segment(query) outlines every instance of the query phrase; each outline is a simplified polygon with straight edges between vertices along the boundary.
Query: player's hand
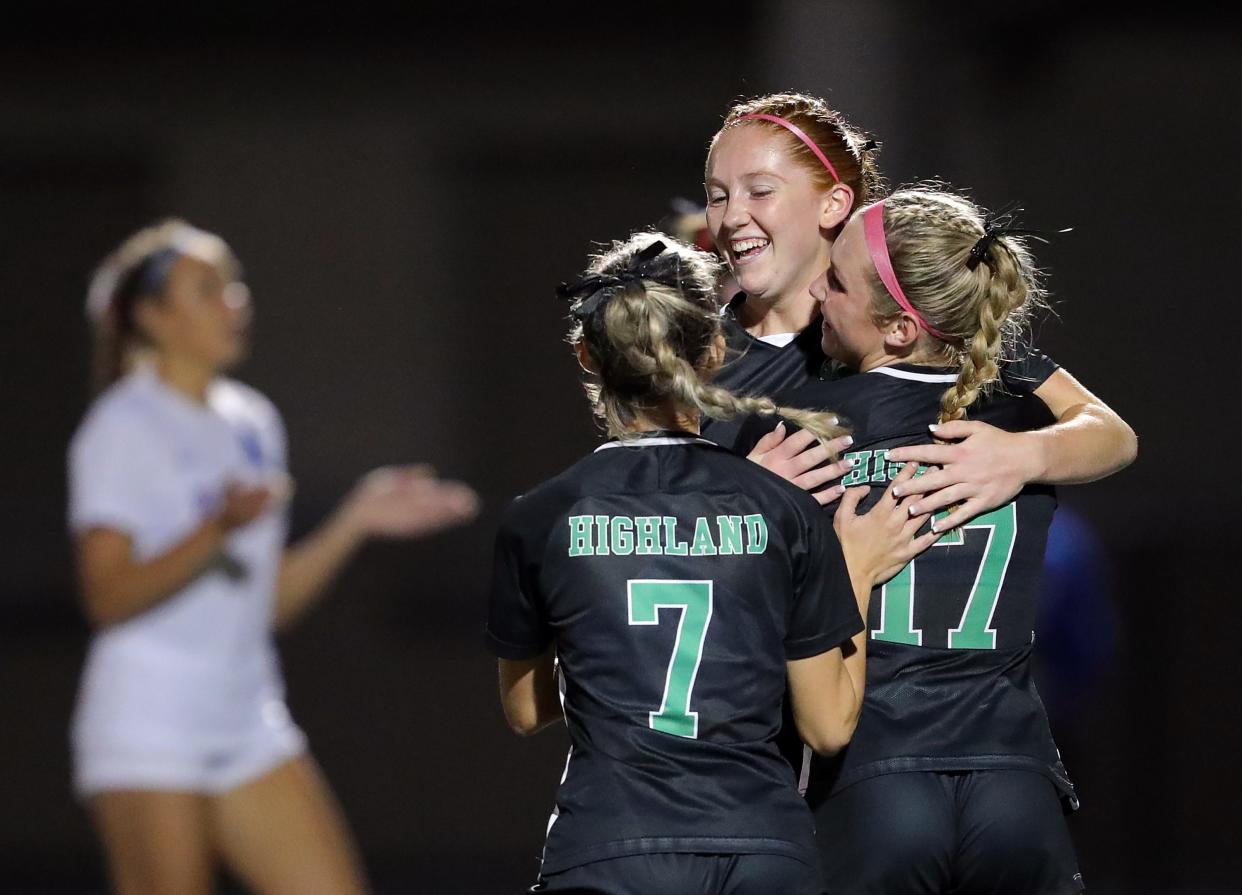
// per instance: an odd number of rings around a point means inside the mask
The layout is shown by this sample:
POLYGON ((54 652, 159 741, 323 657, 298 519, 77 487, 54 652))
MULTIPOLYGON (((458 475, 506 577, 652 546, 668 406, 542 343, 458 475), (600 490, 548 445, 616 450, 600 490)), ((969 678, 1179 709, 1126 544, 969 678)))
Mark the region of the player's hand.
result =
POLYGON ((978 421, 955 420, 935 426, 932 430, 935 438, 953 443, 908 446, 892 449, 887 456, 893 462, 916 462, 935 467, 899 489, 899 498, 911 496, 920 498, 911 504, 912 512, 924 514, 955 507, 946 518, 937 522, 936 527, 942 533, 958 526, 978 515, 1003 505, 1012 500, 1026 483, 1035 477, 1038 466, 1037 443, 1028 437, 1029 433, 1011 433, 978 421))
POLYGON ((928 518, 928 512, 912 513, 909 508, 914 499, 899 500, 895 494, 914 478, 918 464, 910 463, 905 465, 877 503, 864 514, 857 513, 859 503, 869 491, 869 486, 860 486, 847 489, 834 515, 834 527, 841 545, 852 580, 868 582, 873 587, 888 581, 918 555, 935 543, 940 534, 932 531, 919 537, 918 532, 928 518))
POLYGON ((223 531, 228 532, 246 526, 264 513, 280 497, 270 486, 245 484, 234 482, 226 487, 222 506, 217 515, 216 519, 223 531))
POLYGON ((400 538, 420 537, 470 521, 478 514, 479 502, 477 494, 464 483, 438 479, 430 466, 420 465, 379 468, 365 475, 346 499, 342 512, 360 534, 400 538))
POLYGON ((758 442, 746 457, 810 493, 823 506, 841 497, 845 489, 838 485, 826 488, 821 487, 846 475, 853 464, 853 460, 843 459, 821 466, 834 456, 839 456, 854 440, 846 434, 826 443, 820 443, 813 434, 806 430, 800 430, 787 438, 785 423, 781 422, 758 442))

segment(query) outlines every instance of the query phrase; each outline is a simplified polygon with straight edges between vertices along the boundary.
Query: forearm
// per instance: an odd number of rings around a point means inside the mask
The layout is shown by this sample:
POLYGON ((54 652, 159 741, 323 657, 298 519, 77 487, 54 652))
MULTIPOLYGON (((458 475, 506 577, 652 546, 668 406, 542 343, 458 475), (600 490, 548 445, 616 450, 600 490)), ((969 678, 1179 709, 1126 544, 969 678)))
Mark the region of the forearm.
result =
POLYGON ((1027 481, 1058 485, 1085 483, 1106 477, 1129 465, 1137 455, 1137 438, 1131 427, 1115 413, 1099 404, 1084 403, 1070 407, 1062 413, 1057 423, 1045 428, 1021 434, 1031 447, 1031 464, 1027 481))
POLYGON ((563 718, 557 681, 554 647, 550 647, 543 655, 531 660, 499 660, 498 665, 501 700, 506 719, 513 731, 524 737, 535 733, 563 718))
POLYGON ((279 628, 300 616, 324 593, 327 587, 358 549, 363 540, 363 535, 344 510, 338 510, 309 535, 285 550, 281 563, 276 592, 276 601, 273 625, 279 628))
POLYGON ((852 649, 843 649, 843 668, 851 689, 849 695, 853 709, 851 716, 852 724, 857 722, 865 690, 866 674, 866 649, 869 636, 866 626, 871 595, 873 578, 869 575, 856 575, 851 571, 851 581, 865 629, 851 639, 852 649))
POLYGON ((92 624, 104 626, 121 622, 157 605, 181 590, 208 568, 217 557, 224 542, 225 530, 217 519, 204 522, 191 534, 168 551, 152 559, 141 563, 125 562, 91 576, 84 572, 83 588, 85 607, 92 624))

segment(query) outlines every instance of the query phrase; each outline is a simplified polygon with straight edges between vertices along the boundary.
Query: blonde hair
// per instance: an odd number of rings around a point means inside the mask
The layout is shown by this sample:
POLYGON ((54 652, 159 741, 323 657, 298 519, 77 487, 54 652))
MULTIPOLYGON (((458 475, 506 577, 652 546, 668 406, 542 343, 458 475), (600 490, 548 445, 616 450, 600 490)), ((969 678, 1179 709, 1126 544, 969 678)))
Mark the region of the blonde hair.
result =
POLYGON ((134 309, 138 301, 159 298, 144 291, 144 269, 155 255, 167 249, 211 260, 223 267, 232 278, 240 275, 240 265, 231 249, 219 236, 197 229, 179 218, 167 218, 138 231, 127 238, 99 264, 91 277, 86 304, 86 310, 93 336, 93 384, 97 390, 102 390, 122 375, 129 366, 133 353, 147 341, 135 322, 134 309))
MULTIPOLYGON (((884 200, 883 213, 885 238, 895 275, 906 297, 931 326, 946 335, 946 341, 921 331, 921 351, 961 367, 956 383, 942 395, 940 422, 963 418, 981 393, 986 394, 1000 377, 997 362, 1006 347, 1021 348, 1033 309, 1047 307, 1032 256, 1022 237, 997 233, 974 265, 970 263, 972 250, 985 234, 985 212, 969 200, 929 185, 899 190, 884 200)), ((902 311, 872 269, 870 276, 872 316, 879 325, 902 311)))
POLYGON ((723 333, 715 296, 722 265, 715 257, 663 234, 642 231, 595 257, 582 282, 602 283, 607 292, 598 303, 599 289, 580 296, 573 306, 575 321, 567 340, 576 347, 583 342, 597 370, 596 380, 584 384, 594 412, 612 436, 625 438, 638 413, 669 401, 679 407, 720 421, 750 414, 784 417, 824 441, 845 433, 831 414, 778 406, 767 397, 741 396, 707 382, 713 350, 723 333), (658 241, 665 245, 658 256, 639 258, 658 241))
POLYGON ((874 145, 840 113, 830 108, 822 99, 798 93, 777 93, 735 103, 729 110, 720 129, 710 142, 712 148, 723 133, 741 125, 765 128, 781 135, 786 142, 789 152, 808 172, 819 189, 827 192, 836 182, 823 164, 806 145, 781 125, 768 121, 742 118, 749 115, 767 114, 782 118, 795 125, 810 137, 830 161, 844 184, 850 188, 854 197, 853 207, 858 208, 882 194, 883 182, 874 158, 874 145))

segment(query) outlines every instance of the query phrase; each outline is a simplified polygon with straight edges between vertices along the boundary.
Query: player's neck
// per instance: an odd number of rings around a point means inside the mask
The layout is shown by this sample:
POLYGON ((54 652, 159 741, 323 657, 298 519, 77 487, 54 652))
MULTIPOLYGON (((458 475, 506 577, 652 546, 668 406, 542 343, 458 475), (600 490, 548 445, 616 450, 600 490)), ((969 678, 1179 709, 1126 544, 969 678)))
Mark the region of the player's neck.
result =
POLYGON ((161 354, 156 361, 155 366, 157 374, 162 382, 168 387, 192 401, 202 404, 206 403, 208 389, 217 372, 192 360, 165 354, 161 354))
POLYGON ((807 288, 786 296, 760 297, 748 294, 738 311, 738 320, 749 334, 757 338, 784 333, 797 333, 807 328, 818 314, 818 304, 807 288))
POLYGON ((660 430, 678 431, 699 434, 700 430, 700 419, 697 412, 687 412, 680 407, 667 406, 653 407, 636 413, 633 422, 625 428, 627 433, 636 433, 660 430))
POLYGON ((886 346, 881 345, 872 352, 862 358, 858 365, 859 372, 865 372, 881 367, 890 366, 894 364, 904 364, 941 367, 950 366, 951 362, 942 357, 924 350, 906 351, 902 353, 893 353, 886 350, 886 346))

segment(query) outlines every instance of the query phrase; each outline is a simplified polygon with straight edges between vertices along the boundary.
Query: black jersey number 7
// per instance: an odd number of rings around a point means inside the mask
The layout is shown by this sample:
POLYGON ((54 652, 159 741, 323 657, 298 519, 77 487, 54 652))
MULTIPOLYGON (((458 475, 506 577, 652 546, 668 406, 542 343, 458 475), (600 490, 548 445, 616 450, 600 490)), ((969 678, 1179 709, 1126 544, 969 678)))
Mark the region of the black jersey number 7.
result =
POLYGON ((708 627, 711 621, 713 604, 713 582, 709 580, 666 580, 632 579, 627 582, 628 622, 630 626, 648 626, 661 624, 660 610, 679 610, 676 635, 666 674, 660 710, 649 712, 648 725, 651 729, 678 736, 698 739, 698 713, 690 710, 690 703, 701 660, 708 627))

